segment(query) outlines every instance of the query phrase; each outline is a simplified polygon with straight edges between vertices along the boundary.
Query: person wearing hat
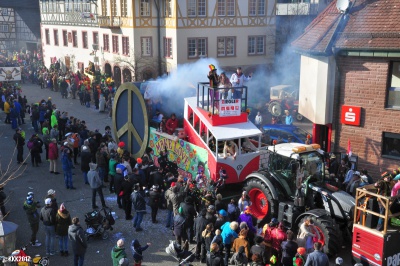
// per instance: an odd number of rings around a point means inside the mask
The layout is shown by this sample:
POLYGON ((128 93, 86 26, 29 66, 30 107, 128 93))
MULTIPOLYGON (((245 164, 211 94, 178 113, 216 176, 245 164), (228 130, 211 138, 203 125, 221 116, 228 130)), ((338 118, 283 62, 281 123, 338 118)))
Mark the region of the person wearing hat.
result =
POLYGON ((23 136, 22 135, 22 129, 17 127, 16 132, 13 137, 14 141, 15 141, 17 152, 17 164, 21 164, 25 165, 28 164, 24 162, 23 153, 24 146, 25 144, 25 140, 23 136))
POLYGON ((30 245, 36 247, 42 246, 41 245, 41 244, 36 238, 37 233, 39 229, 39 215, 38 210, 40 206, 39 207, 39 202, 34 200, 34 196, 33 192, 29 192, 23 205, 23 208, 27 216, 28 220, 31 230, 31 234, 30 245))
POLYGON ((238 219, 238 223, 245 222, 247 225, 250 231, 250 239, 255 233, 256 235, 257 229, 254 227, 253 222, 253 217, 251 214, 250 206, 246 206, 244 212, 240 215, 238 219))
POLYGON ((98 172, 97 171, 97 164, 93 163, 89 163, 90 170, 87 175, 89 184, 92 190, 92 208, 97 210, 98 206, 96 204, 96 195, 98 192, 100 199, 103 208, 107 207, 105 203, 104 197, 102 189, 103 183, 99 176, 98 172))
POLYGON ((343 265, 344 262, 342 258, 341 257, 337 257, 335 260, 335 266, 339 266, 343 265))
POLYGON ((56 191, 52 189, 49 189, 47 193, 46 200, 48 197, 51 201, 51 205, 53 209, 54 213, 56 213, 58 209, 58 204, 56 198, 56 191))
POLYGON ((192 244, 196 243, 194 241, 194 232, 193 228, 194 224, 194 220, 197 214, 195 209, 194 202, 193 198, 190 196, 186 196, 184 200, 180 205, 182 209, 182 214, 186 221, 185 222, 185 227, 187 231, 187 235, 190 243, 192 244))
POLYGON ((71 224, 72 224, 72 220, 70 214, 66 208, 65 207, 64 203, 62 203, 56 215, 56 235, 58 235, 59 243, 59 248, 61 256, 67 256, 69 255, 68 250, 68 229, 71 224))
POLYGON ((39 138, 37 134, 33 134, 31 138, 29 139, 28 143, 28 147, 30 147, 31 161, 33 168, 34 166, 39 167, 39 163, 41 163, 40 153, 42 152, 43 141, 39 138), (29 142, 33 144, 31 144, 29 146, 29 142))
POLYGON ((120 158, 122 158, 123 157, 125 144, 123 141, 120 141, 118 144, 117 153, 120 158))
POLYGON ((86 237, 83 229, 80 225, 80 221, 78 217, 74 217, 73 219, 72 217, 72 225, 69 226, 68 231, 68 235, 69 239, 71 242, 72 249, 74 254, 74 266, 83 266, 85 253, 86 253, 87 246, 86 237))
POLYGON ((148 203, 151 208, 151 215, 152 223, 158 223, 157 219, 156 218, 160 202, 161 198, 161 193, 160 193, 158 185, 153 185, 149 193, 149 201, 148 203))
POLYGON ((269 254, 267 252, 266 247, 267 246, 263 245, 263 238, 260 236, 256 236, 255 239, 255 244, 251 247, 250 252, 253 256, 256 254, 258 255, 262 264, 262 265, 266 265, 268 263, 268 259, 270 258, 269 254))
POLYGON ((113 247, 111 252, 111 256, 113 264, 113 266, 118 266, 121 264, 119 263, 121 259, 127 258, 127 255, 125 251, 125 244, 123 239, 119 239, 116 244, 117 245, 113 247))
POLYGON ((306 254, 306 249, 303 247, 299 247, 295 256, 294 258, 293 256, 293 266, 303 266, 306 260, 305 258, 306 254))
POLYGON ((251 80, 252 73, 248 76, 245 76, 242 71, 242 68, 238 66, 236 72, 231 75, 230 81, 233 87, 238 88, 234 90, 232 95, 232 99, 239 99, 242 97, 243 89, 243 85, 245 81, 247 81, 251 80))
POLYGON ((64 175, 64 180, 66 188, 67 189, 75 189, 75 187, 73 187, 72 174, 73 165, 71 156, 72 152, 70 148, 68 147, 68 143, 66 141, 64 144, 65 148, 63 149, 61 157, 62 167, 64 175))
POLYGON ((109 189, 110 193, 114 193, 114 181, 116 173, 116 167, 117 163, 118 163, 116 159, 116 155, 114 152, 110 152, 110 158, 108 162, 108 167, 109 171, 108 174, 110 183, 109 184, 109 189))
POLYGON ((53 209, 51 205, 52 205, 52 201, 50 198, 46 198, 45 201, 45 206, 41 209, 40 216, 40 220, 42 221, 45 228, 46 240, 45 244, 46 248, 46 255, 51 255, 51 256, 55 255, 55 242, 56 234, 55 230, 56 220, 56 213, 53 209))

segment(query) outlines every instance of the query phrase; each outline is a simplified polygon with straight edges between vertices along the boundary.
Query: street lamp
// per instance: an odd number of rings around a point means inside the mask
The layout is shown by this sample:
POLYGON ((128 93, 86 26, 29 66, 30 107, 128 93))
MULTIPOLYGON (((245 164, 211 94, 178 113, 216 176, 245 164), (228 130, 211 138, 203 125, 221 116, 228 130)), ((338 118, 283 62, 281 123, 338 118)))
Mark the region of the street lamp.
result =
POLYGON ((15 250, 16 242, 16 231, 18 227, 18 225, 14 223, 7 221, 0 221, 0 256, 8 256, 15 250))
POLYGON ((97 52, 99 47, 99 45, 95 43, 96 44, 92 44, 93 51, 92 54, 94 55, 94 59, 95 69, 98 70, 99 66, 98 67, 99 60, 97 56, 97 52))

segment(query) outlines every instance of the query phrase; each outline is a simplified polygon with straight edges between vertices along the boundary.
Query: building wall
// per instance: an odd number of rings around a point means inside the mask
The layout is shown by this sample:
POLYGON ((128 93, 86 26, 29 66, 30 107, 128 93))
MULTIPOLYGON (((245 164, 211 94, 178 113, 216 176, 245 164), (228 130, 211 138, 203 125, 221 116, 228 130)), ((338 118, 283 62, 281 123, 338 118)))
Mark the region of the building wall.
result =
POLYGON ((340 75, 340 87, 339 106, 338 110, 335 114, 336 121, 339 121, 338 132, 338 139, 336 139, 336 151, 346 152, 348 141, 349 139, 351 143, 352 153, 359 157, 358 169, 365 168, 371 173, 374 178, 378 178, 381 172, 397 169, 400 165, 400 160, 387 159, 381 157, 382 147, 382 132, 400 133, 400 129, 398 121, 400 114, 398 110, 385 109, 385 103, 387 91, 390 59, 386 58, 346 57, 340 57, 338 61, 338 67, 340 75), (361 124, 358 128, 357 126, 344 125, 340 123, 341 106, 344 105, 362 106, 361 124))

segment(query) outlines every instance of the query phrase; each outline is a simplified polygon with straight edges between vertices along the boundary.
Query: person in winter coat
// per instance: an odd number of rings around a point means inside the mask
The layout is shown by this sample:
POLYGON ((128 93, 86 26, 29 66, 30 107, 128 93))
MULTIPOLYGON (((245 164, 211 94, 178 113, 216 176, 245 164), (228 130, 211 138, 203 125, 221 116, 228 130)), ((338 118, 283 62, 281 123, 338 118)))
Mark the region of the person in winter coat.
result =
POLYGON ((290 230, 288 230, 286 234, 287 234, 287 241, 283 241, 281 245, 282 251, 282 257, 281 261, 283 266, 292 266, 293 264, 293 259, 297 253, 298 245, 293 239, 294 239, 294 233, 290 230))
POLYGON ((203 234, 204 230, 206 230, 208 222, 209 221, 205 218, 206 214, 206 209, 202 209, 200 212, 199 216, 194 220, 194 232, 196 240, 196 250, 195 252, 196 258, 204 262, 206 261, 206 251, 205 240, 203 234))
MULTIPOLYGON (((67 148, 64 148, 64 149, 61 156, 62 166, 63 171, 64 175, 64 180, 66 188, 67 189, 75 189, 75 187, 73 187, 72 175, 72 171, 73 165, 71 157, 71 150, 67 148)), ((65 142, 64 145, 66 145, 69 143, 65 142)))
POLYGON ((65 207, 64 203, 62 203, 56 215, 56 235, 58 235, 59 243, 59 247, 61 256, 67 256, 69 255, 68 250, 68 229, 71 224, 72 224, 72 220, 70 214, 66 208, 65 207))
POLYGON ((219 248, 218 244, 214 243, 212 244, 211 245, 210 252, 207 263, 208 266, 220 266, 229 265, 227 264, 228 263, 224 264, 224 260, 222 257, 221 253, 219 252, 219 248))
POLYGON ((34 196, 33 192, 29 192, 23 206, 23 208, 27 216, 28 222, 29 222, 32 233, 30 242, 31 246, 35 246, 36 247, 41 246, 41 243, 38 242, 36 238, 37 233, 39 229, 39 219, 40 217, 38 211, 39 206, 39 202, 34 200, 34 196))
POLYGON ((248 262, 248 258, 246 255, 245 251, 245 247, 244 246, 240 246, 237 252, 233 254, 233 255, 230 260, 230 264, 244 266, 246 266, 248 262))
POLYGON ((175 182, 171 183, 171 187, 166 190, 164 194, 164 197, 166 201, 167 211, 167 221, 166 226, 167 228, 171 227, 172 224, 173 226, 173 216, 174 212, 173 205, 171 199, 173 197, 175 197, 172 190, 175 185, 175 182), (172 184, 174 185, 173 187, 172 184))
POLYGON ((59 174, 59 173, 57 170, 57 162, 59 155, 57 143, 57 140, 54 138, 52 138, 50 143, 49 146, 48 157, 50 161, 49 171, 50 173, 59 174))
POLYGON ((120 264, 121 259, 126 258, 127 258, 127 254, 126 254, 124 245, 124 241, 123 239, 119 239, 117 242, 116 246, 112 248, 111 253, 111 255, 113 266, 119 266, 120 264))
POLYGON ((89 166, 90 166, 90 170, 88 173, 88 181, 90 186, 92 190, 92 208, 97 210, 98 206, 96 204, 96 194, 98 193, 100 198, 103 209, 106 206, 102 189, 102 185, 103 185, 102 181, 101 181, 97 171, 96 172, 97 165, 94 163, 90 163, 89 166))
POLYGON ((49 150, 49 145, 51 142, 50 133, 47 127, 44 127, 42 131, 43 133, 43 141, 46 153, 45 156, 46 156, 46 160, 49 160, 48 156, 49 150))
POLYGON ((276 256, 279 262, 280 260, 281 262, 281 249, 282 249, 281 245, 283 241, 286 241, 287 237, 286 233, 284 230, 284 226, 282 222, 280 222, 278 226, 274 229, 273 230, 271 235, 272 237, 272 254, 276 256))
POLYGON ((122 197, 121 193, 122 189, 122 184, 124 180, 124 173, 123 173, 126 168, 125 166, 121 164, 117 164, 116 166, 114 180, 114 191, 117 196, 117 204, 120 209, 124 208, 123 207, 122 202, 122 197))
POLYGON ((234 240, 232 246, 232 251, 235 253, 239 253, 239 251, 240 247, 244 247, 245 255, 246 259, 249 258, 250 255, 249 250, 249 243, 246 238, 247 238, 247 236, 248 230, 244 229, 242 229, 239 233, 239 237, 234 240))
POLYGON ((137 266, 141 266, 141 265, 143 258, 143 251, 145 251, 150 245, 151 247, 151 243, 147 243, 146 246, 142 247, 137 239, 136 239, 132 241, 131 245, 131 249, 134 261, 134 265, 137 266))
POLYGON ((239 225, 241 222, 245 222, 247 225, 249 229, 252 233, 253 237, 257 230, 253 224, 253 218, 251 214, 250 207, 248 206, 247 205, 243 213, 239 216, 238 221, 239 225))
POLYGON ((134 190, 131 195, 131 197, 132 205, 135 211, 135 217, 133 223, 133 227, 136 228, 136 232, 143 231, 141 227, 141 223, 143 219, 143 217, 146 212, 146 203, 141 191, 140 190, 140 186, 137 182, 134 186, 134 190))
POLYGON ((179 245, 182 245, 187 239, 187 233, 185 229, 185 218, 182 214, 182 208, 180 207, 174 217, 174 220, 173 229, 176 240, 179 245))
POLYGON ((214 228, 219 229, 220 229, 222 225, 229 221, 228 214, 224 209, 222 209, 218 211, 218 216, 214 224, 214 228))
POLYGON ((46 198, 45 201, 45 206, 41 209, 40 216, 40 220, 42 221, 45 228, 46 240, 46 255, 55 255, 55 244, 54 246, 55 238, 56 212, 52 209, 51 203, 52 203, 50 198, 46 198))
POLYGON ((73 253, 74 253, 74 266, 83 266, 85 253, 86 253, 87 245, 86 239, 83 228, 80 226, 80 222, 78 217, 74 217, 73 219, 72 217, 72 225, 69 226, 68 231, 68 236, 70 241, 71 241, 73 253))
POLYGON ((299 232, 297 238, 297 242, 300 247, 305 247, 307 252, 307 253, 311 253, 313 250, 313 244, 314 240, 312 239, 319 239, 319 234, 318 232, 313 225, 313 221, 309 218, 308 218, 300 225, 299 232))
POLYGON ((22 164, 26 165, 26 163, 24 161, 23 155, 23 151, 25 143, 25 139, 22 135, 22 129, 17 127, 16 132, 13 137, 14 140, 16 145, 17 153, 17 164, 22 164))
POLYGON ((81 171, 82 171, 85 183, 85 184, 89 184, 88 180, 88 176, 87 176, 90 169, 89 165, 92 161, 92 155, 87 146, 83 146, 82 148, 81 157, 81 171))
POLYGON ((196 211, 194 205, 193 199, 191 196, 187 196, 184 201, 179 205, 182 209, 182 214, 185 218, 185 229, 189 233, 187 233, 190 244, 194 242, 194 232, 193 227, 194 223, 194 219, 196 216, 196 211))
POLYGON ((31 141, 32 145, 30 150, 32 166, 35 167, 33 166, 39 167, 39 163, 41 163, 40 153, 42 152, 43 141, 39 138, 37 134, 33 134, 29 141, 30 143, 31 141))
POLYGON ((166 125, 167 133, 171 135, 173 134, 178 126, 178 119, 177 121, 176 116, 173 112, 173 115, 172 113, 170 119, 168 119, 166 125))
POLYGON ((52 113, 50 123, 51 121, 51 128, 54 128, 54 126, 58 126, 57 111, 59 110, 54 110, 52 113))
POLYGON ((221 226, 221 230, 222 230, 221 234, 225 251, 225 255, 224 260, 225 265, 228 265, 228 261, 230 256, 231 248, 233 240, 237 238, 238 236, 236 232, 235 232, 239 226, 237 222, 226 222, 225 224, 221 226))
POLYGON ((152 223, 158 223, 157 219, 156 218, 161 198, 161 193, 159 192, 159 188, 157 185, 153 185, 149 193, 149 201, 148 203, 151 208, 151 213, 152 223))
POLYGON ((116 170, 117 160, 115 159, 116 155, 114 152, 110 152, 110 159, 108 163, 109 164, 108 167, 109 170, 108 174, 110 183, 109 186, 110 193, 114 193, 114 183, 116 172, 116 170))
POLYGON ((256 254, 260 257, 262 264, 262 265, 266 265, 268 262, 269 257, 268 256, 267 252, 264 245, 263 244, 263 238, 260 236, 256 236, 255 241, 255 245, 252 246, 250 250, 250 253, 254 255, 253 256, 256 254))
POLYGON ((134 179, 130 177, 132 176, 130 175, 126 175, 123 180, 122 183, 121 187, 122 191, 120 194, 120 196, 122 192, 122 205, 124 209, 125 213, 125 219, 128 220, 132 220, 133 216, 131 215, 132 211, 132 206, 131 195, 133 191, 134 179))

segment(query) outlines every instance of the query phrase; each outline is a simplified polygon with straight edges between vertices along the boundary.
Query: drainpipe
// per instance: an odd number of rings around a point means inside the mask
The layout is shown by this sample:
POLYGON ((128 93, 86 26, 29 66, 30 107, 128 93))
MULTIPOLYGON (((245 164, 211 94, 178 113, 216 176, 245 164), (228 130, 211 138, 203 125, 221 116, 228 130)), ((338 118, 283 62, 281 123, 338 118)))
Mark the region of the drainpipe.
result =
POLYGON ((161 76, 162 72, 161 61, 161 20, 160 5, 159 0, 154 0, 155 5, 157 12, 157 32, 158 50, 158 63, 157 61, 158 67, 158 76, 161 76))

